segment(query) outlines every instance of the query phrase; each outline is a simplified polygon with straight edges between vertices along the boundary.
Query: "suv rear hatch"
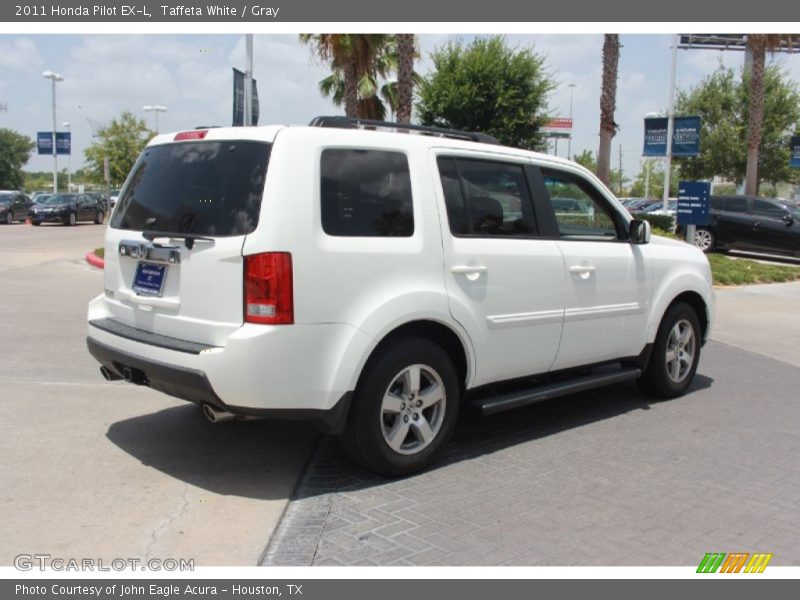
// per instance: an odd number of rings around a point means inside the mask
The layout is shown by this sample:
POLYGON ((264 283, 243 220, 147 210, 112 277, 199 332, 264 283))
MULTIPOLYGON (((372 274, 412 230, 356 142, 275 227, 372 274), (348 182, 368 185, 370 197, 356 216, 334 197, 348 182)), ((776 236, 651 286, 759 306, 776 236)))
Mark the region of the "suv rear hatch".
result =
POLYGON ((188 131, 173 136, 160 136, 142 152, 123 187, 106 234, 104 279, 106 302, 114 320, 143 331, 214 346, 224 346, 229 335, 243 324, 243 242, 258 224, 271 146, 278 128, 238 129, 188 131))

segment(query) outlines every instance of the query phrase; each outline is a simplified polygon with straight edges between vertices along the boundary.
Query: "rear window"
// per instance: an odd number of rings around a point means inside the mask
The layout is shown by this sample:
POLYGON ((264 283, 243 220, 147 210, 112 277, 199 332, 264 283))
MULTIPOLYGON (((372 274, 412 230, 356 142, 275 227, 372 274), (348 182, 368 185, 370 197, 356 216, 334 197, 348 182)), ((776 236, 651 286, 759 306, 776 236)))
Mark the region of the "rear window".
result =
POLYGON ((118 202, 110 227, 121 229, 214 236, 234 236, 252 233, 258 222, 271 144, 249 141, 221 141, 217 142, 179 143, 146 148, 137 161, 118 202))

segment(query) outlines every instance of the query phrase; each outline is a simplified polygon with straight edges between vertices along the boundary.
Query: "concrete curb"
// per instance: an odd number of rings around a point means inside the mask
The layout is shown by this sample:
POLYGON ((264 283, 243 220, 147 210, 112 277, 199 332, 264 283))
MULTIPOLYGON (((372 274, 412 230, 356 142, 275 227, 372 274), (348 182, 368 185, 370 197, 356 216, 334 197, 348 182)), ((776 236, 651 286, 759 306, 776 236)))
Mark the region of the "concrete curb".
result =
POLYGON ((100 269, 104 269, 104 259, 98 256, 93 252, 89 252, 85 255, 85 259, 88 264, 96 268, 100 269))

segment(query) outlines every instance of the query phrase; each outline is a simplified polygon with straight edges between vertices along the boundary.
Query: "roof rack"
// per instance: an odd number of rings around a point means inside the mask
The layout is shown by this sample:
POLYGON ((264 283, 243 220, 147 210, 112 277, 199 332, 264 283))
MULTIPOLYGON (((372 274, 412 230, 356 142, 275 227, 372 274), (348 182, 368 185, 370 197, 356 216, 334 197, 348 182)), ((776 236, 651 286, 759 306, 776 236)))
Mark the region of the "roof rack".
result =
POLYGON ((308 126, 319 127, 328 127, 348 129, 389 129, 415 131, 425 134, 490 144, 500 145, 500 141, 492 136, 482 133, 436 127, 393 122, 336 116, 317 116, 310 122, 308 126))

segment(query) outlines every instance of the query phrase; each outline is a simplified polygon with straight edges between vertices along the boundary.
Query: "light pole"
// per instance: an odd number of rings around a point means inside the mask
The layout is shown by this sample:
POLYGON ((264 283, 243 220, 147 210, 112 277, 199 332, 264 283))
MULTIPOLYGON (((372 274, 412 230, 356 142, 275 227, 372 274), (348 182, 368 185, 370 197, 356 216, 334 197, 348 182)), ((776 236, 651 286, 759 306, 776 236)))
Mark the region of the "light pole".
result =
POLYGON ((159 131, 159 120, 158 116, 159 112, 167 112, 167 107, 160 105, 146 105, 141 108, 147 112, 154 112, 155 116, 155 131, 158 135, 159 131))
POLYGON ((63 76, 54 72, 48 70, 43 72, 43 77, 52 81, 52 117, 53 121, 52 138, 52 150, 54 163, 53 178, 53 192, 54 194, 58 192, 57 174, 58 170, 57 163, 56 134, 56 86, 56 82, 63 81, 63 76))
MULTIPOLYGON (((573 104, 574 88, 577 87, 577 84, 571 83, 567 85, 570 89, 570 103, 569 114, 570 124, 573 128, 572 118, 573 120, 573 104)), ((572 129, 570 132, 568 139, 568 146, 567 159, 571 161, 571 147, 572 129)))
MULTIPOLYGON (((68 192, 71 192, 71 139, 69 140, 70 148, 69 147, 70 152, 67 154, 68 172, 68 192)), ((68 135, 70 131, 70 122, 63 122, 62 126, 66 128, 68 135)))

